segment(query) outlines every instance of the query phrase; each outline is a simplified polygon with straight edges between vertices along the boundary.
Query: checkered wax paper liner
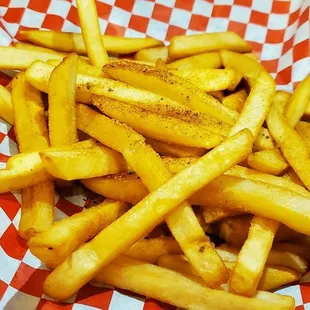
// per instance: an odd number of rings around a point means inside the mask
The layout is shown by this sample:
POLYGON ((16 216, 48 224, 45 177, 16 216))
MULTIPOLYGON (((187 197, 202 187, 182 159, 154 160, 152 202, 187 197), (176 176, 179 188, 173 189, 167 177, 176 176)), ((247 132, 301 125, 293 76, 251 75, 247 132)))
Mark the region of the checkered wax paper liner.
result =
MULTIPOLYGON (((310 0, 273 1, 269 0, 217 0, 213 1, 199 0, 102 0, 97 2, 102 33, 112 35, 134 37, 150 36, 168 43, 170 38, 175 35, 232 30, 236 32, 252 44, 254 51, 262 63, 276 80, 278 89, 292 90, 309 72, 310 64, 309 22, 310 0)), ((49 271, 28 250, 25 241, 18 237, 17 230, 20 214, 20 193, 7 193, 0 196, 0 309, 21 309, 25 310, 40 309, 71 309, 142 310, 177 309, 172 306, 162 304, 151 299, 145 299, 128 292, 106 288, 97 288, 87 285, 65 303, 56 303, 42 293, 42 285, 49 271)), ((0 45, 8 45, 19 39, 19 30, 31 28, 50 29, 71 32, 81 32, 75 2, 63 0, 0 0, 0 45)), ((8 158, 18 152, 13 128, 0 119, 0 168, 5 167, 8 158)), ((85 206, 86 200, 82 195, 68 197, 56 197, 56 219, 78 212, 85 206)), ((295 297, 297 309, 310 309, 310 283, 290 286, 278 292, 295 297)), ((5 84, 10 80, 0 72, 0 83, 5 84)))

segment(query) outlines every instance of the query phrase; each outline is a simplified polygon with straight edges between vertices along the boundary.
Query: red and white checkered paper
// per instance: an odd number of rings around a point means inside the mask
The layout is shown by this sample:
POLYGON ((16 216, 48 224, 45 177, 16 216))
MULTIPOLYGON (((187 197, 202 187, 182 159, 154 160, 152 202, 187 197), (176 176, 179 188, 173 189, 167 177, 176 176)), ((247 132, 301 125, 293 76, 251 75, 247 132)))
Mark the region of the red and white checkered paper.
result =
MULTIPOLYGON (((170 38, 175 35, 233 30, 250 42, 262 63, 276 80, 278 89, 292 90, 310 71, 310 0, 197 0, 99 0, 97 5, 102 33, 113 35, 131 37, 141 37, 150 36, 168 43, 170 38)), ((144 310, 177 309, 170 306, 123 291, 109 288, 96 288, 88 284, 69 300, 64 303, 58 303, 43 294, 42 285, 49 271, 27 249, 26 242, 17 235, 17 229, 20 216, 20 193, 0 194, 0 308, 9 310, 18 309, 28 310, 37 309, 70 309, 79 310, 94 309, 117 310, 144 310)), ((75 1, 61 0, 0 0, 0 45, 9 45, 20 38, 18 33, 22 29, 35 28, 77 32, 81 31, 78 18, 75 1)), ((17 153, 17 147, 13 128, 0 119, 0 168, 4 168, 9 157, 17 153)), ((85 197, 74 196, 69 198, 57 197, 56 212, 56 220, 79 211, 85 206, 85 197)), ((296 302, 296 309, 310 309, 310 283, 306 284, 290 286, 278 292, 293 296, 296 302)), ((5 84, 10 80, 0 72, 0 83, 5 84)))

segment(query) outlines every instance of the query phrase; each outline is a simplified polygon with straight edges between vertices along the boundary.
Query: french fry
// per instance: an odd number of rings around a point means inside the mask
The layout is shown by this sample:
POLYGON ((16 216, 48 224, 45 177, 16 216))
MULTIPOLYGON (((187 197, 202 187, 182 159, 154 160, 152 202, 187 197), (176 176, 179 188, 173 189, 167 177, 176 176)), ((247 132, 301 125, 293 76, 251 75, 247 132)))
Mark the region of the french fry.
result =
POLYGON ((144 61, 152 63, 156 63, 157 60, 160 59, 166 63, 168 60, 168 50, 169 48, 165 46, 161 46, 163 47, 153 47, 139 50, 139 51, 135 54, 134 59, 140 61, 144 61))
POLYGON ((217 69, 221 67, 222 66, 220 54, 219 52, 206 52, 208 53, 204 53, 192 56, 171 62, 171 63, 167 64, 168 69, 178 69, 182 70, 187 69, 194 69, 198 68, 207 69, 217 69))
POLYGON ((223 100, 225 96, 224 93, 224 91, 220 90, 218 91, 212 91, 208 92, 208 95, 210 95, 216 99, 217 100, 221 102, 222 102, 222 98, 223 100))
POLYGON ((96 6, 96 2, 93 0, 77 0, 76 2, 83 38, 84 43, 89 57, 92 64, 97 67, 101 68, 105 64, 109 63, 109 57, 105 49, 102 37, 101 36, 97 10, 96 6))
POLYGON ((284 173, 289 167, 289 166, 286 160, 278 149, 271 149, 269 150, 265 150, 253 153, 248 157, 247 162, 250 167, 261 172, 268 174, 276 175, 280 175, 284 173))
POLYGON ((291 96, 291 95, 289 92, 281 90, 277 90, 274 96, 272 105, 276 107, 279 112, 284 115, 284 112, 286 108, 286 106, 291 96))
POLYGON ((110 98, 99 96, 93 96, 92 99, 93 105, 105 114, 126 124, 138 132, 148 137, 160 139, 160 141, 183 145, 191 147, 205 148, 209 149, 219 144, 223 140, 223 136, 214 133, 204 126, 194 123, 187 122, 174 117, 163 116, 140 108, 136 106, 130 105, 110 98), (144 122, 141 122, 141 118, 143 118, 144 122))
POLYGON ((259 61, 255 54, 250 52, 251 53, 245 53, 242 55, 249 57, 249 58, 258 62, 259 62, 259 61))
MULTIPOLYGON (((19 73, 14 79, 12 90, 12 97, 15 125, 15 131, 20 151, 23 152, 40 151, 48 148, 49 142, 46 122, 41 94, 27 82, 23 73, 19 73)), ((52 225, 54 217, 54 189, 52 180, 26 188, 22 191, 22 198, 21 217, 18 232, 21 237, 28 239, 35 234, 43 231, 52 225)))
POLYGON ((114 78, 123 82, 148 90, 176 101, 188 106, 194 110, 202 112, 216 119, 232 125, 238 116, 238 113, 222 105, 215 99, 213 97, 206 94, 201 90, 193 85, 192 85, 182 78, 176 76, 169 71, 126 61, 120 61, 105 66, 104 70, 114 78))
POLYGON ((48 110, 49 122, 49 134, 50 142, 52 147, 64 146, 73 144, 77 142, 77 132, 75 112, 75 86, 77 71, 77 54, 71 54, 65 58, 53 71, 50 78, 48 88, 48 98, 49 106, 48 110))
POLYGON ((287 242, 276 243, 273 245, 273 249, 281 251, 285 251, 293 253, 297 255, 308 262, 310 261, 310 255, 309 250, 307 245, 295 244, 295 240, 294 239, 291 243, 287 242))
MULTIPOLYGON (((125 251, 136 242, 144 236, 157 225, 174 209, 196 191, 202 187, 248 155, 252 145, 252 136, 248 130, 245 130, 228 139, 219 146, 212 150, 188 168, 171 179, 157 190, 153 192, 118 219, 102 231, 94 238, 89 242, 74 252, 48 276, 44 284, 44 292, 51 297, 61 300, 65 300, 86 283, 107 264, 120 254, 125 251), (165 204, 161 203, 165 200, 165 204), (159 203, 161 207, 158 208, 159 203), (91 250, 92 255, 89 254, 91 250)), ((103 131, 100 131, 101 137, 105 138, 103 131)), ((115 131, 112 139, 120 141, 115 138, 115 131)))
POLYGON ((310 123, 306 122, 298 122, 296 126, 295 125, 295 129, 300 136, 303 140, 306 145, 307 148, 310 153, 310 123))
POLYGON ((89 209, 85 209, 85 210, 72 216, 63 219, 53 224, 50 228, 31 238, 28 243, 30 251, 50 268, 55 268, 61 263, 76 249, 98 234, 103 229, 125 213, 129 208, 125 203, 106 200, 102 203, 89 209))
MULTIPOLYGON (((60 51, 67 52, 75 52, 79 54, 86 54, 86 48, 84 43, 82 34, 74 33, 52 31, 32 30, 24 30, 19 32, 24 38, 33 43, 37 45, 60 51)), ((158 46, 163 44, 158 40, 150 38, 126 38, 113 36, 103 35, 102 37, 104 46, 107 52, 118 54, 128 54, 136 52, 141 49, 158 46)))
POLYGON ((255 140, 265 120, 265 119, 271 105, 273 97, 275 93, 275 82, 267 72, 261 71, 258 75, 238 119, 232 127, 229 132, 228 136, 233 135, 243 129, 248 128, 252 133, 255 140))
POLYGON ((294 128, 300 120, 302 117, 305 111, 306 110, 310 100, 310 73, 297 87, 293 94, 288 101, 287 106, 286 104, 284 115, 290 127, 294 128))
POLYGON ((63 53, 49 48, 39 46, 28 43, 22 42, 16 42, 14 45, 14 47, 18 49, 35 51, 40 52, 57 54, 63 57, 64 57, 68 54, 67 53, 63 53))
POLYGON ((203 209, 203 216, 206 223, 209 224, 219 221, 227 217, 243 214, 244 212, 236 210, 231 210, 225 209, 218 207, 212 207, 204 206, 203 209))
POLYGON ((191 83, 202 90, 206 92, 216 91, 223 90, 227 89, 233 82, 235 78, 235 71, 230 69, 184 69, 180 70, 170 69, 169 71, 178 76, 189 81, 191 83))
POLYGON ((271 150, 275 148, 276 146, 276 145, 273 139, 270 134, 269 130, 266 128, 261 127, 261 128, 258 134, 254 143, 253 149, 255 152, 267 150, 271 150))
POLYGON ((241 295, 250 297, 254 295, 264 270, 267 259, 276 233, 280 225, 280 222, 257 216, 254 216, 251 222, 248 236, 238 255, 236 263, 231 273, 229 284, 229 289, 230 291, 241 295))
POLYGON ((225 49, 237 52, 251 52, 251 46, 243 40, 240 36, 233 32, 219 32, 217 33, 209 33, 184 36, 186 35, 174 36, 171 40, 169 48, 169 57, 175 59, 187 57, 192 55, 199 54, 206 52, 216 51, 225 49))
POLYGON ((4 86, 0 85, 0 118, 1 118, 7 122, 12 125, 14 124, 14 118, 13 111, 12 100, 10 91, 5 88, 4 86))
POLYGON ((305 188, 305 186, 296 173, 292 168, 289 168, 287 172, 282 176, 282 178, 286 179, 300 186, 305 188))
POLYGON ((245 103, 247 98, 247 94, 245 90, 241 90, 233 94, 227 96, 223 98, 222 103, 224 105, 229 108, 238 112, 239 113, 241 112, 245 103))
POLYGON ((222 290, 212 290, 188 277, 182 275, 174 271, 154 265, 135 260, 125 256, 121 256, 102 269, 94 278, 94 282, 98 284, 105 283, 143 295, 148 296, 169 304, 188 309, 203 309, 218 310, 220 305, 221 309, 230 309, 233 307, 237 309, 252 310, 266 310, 272 308, 276 310, 290 309, 294 310, 294 301, 292 297, 284 296, 266 292, 258 291, 254 298, 249 298, 233 295, 222 290))
POLYGON ((268 114, 267 119, 267 124, 271 134, 280 147, 283 154, 286 159, 302 181, 309 191, 310 188, 310 160, 308 150, 306 144, 296 131, 290 127, 289 123, 285 120, 284 116, 279 113, 275 108, 271 108, 268 114))
MULTIPOLYGON (((236 71, 235 72, 235 78, 233 82, 231 84, 227 89, 230 91, 234 91, 240 83, 242 81, 243 77, 243 76, 240 72, 236 71)), ((226 69, 229 69, 228 65, 227 67, 226 65, 226 69)))

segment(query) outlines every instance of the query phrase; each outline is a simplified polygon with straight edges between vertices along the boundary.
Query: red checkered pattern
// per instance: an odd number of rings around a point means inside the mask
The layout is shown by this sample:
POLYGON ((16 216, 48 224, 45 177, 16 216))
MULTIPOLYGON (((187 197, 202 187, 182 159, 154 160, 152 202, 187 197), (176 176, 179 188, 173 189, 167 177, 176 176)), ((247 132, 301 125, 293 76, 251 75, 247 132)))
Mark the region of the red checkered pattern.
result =
MULTIPOLYGON (((99 0, 97 4, 102 32, 111 35, 131 37, 141 37, 150 36, 168 43, 171 37, 175 35, 233 30, 252 44, 254 51, 264 65, 276 80, 278 88, 290 90, 309 73, 310 55, 309 45, 310 29, 309 16, 310 0, 265 0, 148 0, 99 0)), ((47 269, 27 249, 26 242, 18 236, 17 231, 20 215, 20 195, 16 193, 0 194, 0 308, 32 310, 69 309, 79 310, 94 309, 119 310, 131 309, 138 310, 171 310, 176 308, 153 300, 131 295, 131 293, 104 288, 96 288, 87 284, 78 293, 65 303, 57 303, 42 293, 42 284, 48 273, 47 269)), ((9 45, 20 38, 19 31, 23 29, 36 28, 75 32, 81 32, 74 0, 0 0, 0 45, 9 45)), ((4 168, 9 157, 17 153, 17 147, 13 128, 0 119, 0 168, 4 168)), ((81 195, 67 198, 57 197, 56 220, 80 211, 87 201, 81 195)), ((292 295, 296 301, 296 309, 310 310, 310 284, 300 284, 282 289, 278 293, 292 295)), ((9 79, 0 72, 0 83, 6 85, 9 79)))

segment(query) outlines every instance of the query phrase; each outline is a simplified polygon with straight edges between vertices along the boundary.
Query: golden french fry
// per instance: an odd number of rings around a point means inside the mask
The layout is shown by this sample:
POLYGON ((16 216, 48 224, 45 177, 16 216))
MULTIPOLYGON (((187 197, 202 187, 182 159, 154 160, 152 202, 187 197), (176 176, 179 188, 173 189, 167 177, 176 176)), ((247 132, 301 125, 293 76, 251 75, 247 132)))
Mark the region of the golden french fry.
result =
POLYGON ((251 52, 251 46, 240 37, 240 36, 233 32, 218 32, 216 33, 209 33, 193 35, 186 35, 174 36, 171 40, 169 48, 169 57, 175 59, 187 57, 192 55, 199 54, 206 52, 216 51, 225 49, 237 52, 251 52))
POLYGON ((154 265, 129 258, 125 256, 120 256, 100 271, 94 278, 94 283, 105 283, 162 301, 182 308, 193 309, 208 309, 212 310, 225 309, 231 309, 232 306, 237 309, 252 310, 269 310, 271 306, 274 310, 294 309, 294 301, 292 297, 282 296, 268 292, 258 291, 253 299, 234 295, 222 290, 212 290, 204 286, 200 282, 171 270, 154 265))
POLYGON ((216 91, 223 90, 227 89, 233 82, 235 78, 235 71, 230 69, 181 69, 183 70, 175 69, 170 69, 169 71, 178 76, 189 81, 191 83, 202 90, 206 92, 216 91))
POLYGON ((166 65, 170 69, 181 69, 179 70, 188 69, 194 69, 198 68, 205 69, 216 69, 221 67, 222 66, 220 54, 219 52, 206 52, 208 53, 204 53, 177 60, 166 65))
POLYGON ((245 53, 242 55, 249 57, 249 58, 258 62, 259 62, 259 61, 255 54, 250 52, 251 53, 245 53))
POLYGON ((280 175, 284 173, 289 167, 289 166, 286 160, 278 149, 271 149, 269 150, 265 150, 253 153, 248 157, 247 162, 250 167, 261 172, 268 174, 276 175, 280 175))
POLYGON ((104 70, 114 78, 123 82, 125 82, 140 88, 143 88, 181 103, 188 106, 194 110, 202 112, 216 119, 232 125, 238 116, 238 113, 222 105, 215 99, 190 83, 166 70, 153 67, 125 61, 120 61, 105 66, 104 70))
POLYGON ((209 224, 219 221, 228 217, 231 217, 237 215, 243 214, 244 212, 236 210, 231 210, 225 209, 218 207, 212 207, 204 206, 203 209, 203 216, 206 223, 209 224))
POLYGON ((105 49, 103 40, 101 36, 97 9, 95 0, 77 0, 76 2, 83 38, 88 55, 92 64, 95 66, 100 68, 107 63, 109 63, 109 57, 105 49))
POLYGON ((157 60, 160 59, 165 62, 167 62, 168 58, 168 50, 169 48, 165 46, 161 46, 163 47, 153 47, 139 50, 136 54, 135 53, 134 59, 140 61, 144 61, 152 63, 156 63, 157 60))
POLYGON ((271 150, 275 148, 276 146, 276 145, 273 139, 270 134, 269 130, 265 128, 261 127, 261 128, 256 139, 254 143, 253 149, 255 152, 267 150, 271 150))
POLYGON ((4 87, 5 86, 0 85, 0 118, 1 118, 13 126, 14 122, 13 108, 12 103, 11 92, 4 87))
POLYGON ((276 233, 280 225, 280 222, 258 216, 254 216, 252 220, 247 239, 239 252, 236 263, 231 273, 229 284, 229 288, 231 292, 234 292, 240 295, 250 297, 254 295, 264 270, 267 259, 276 233))
POLYGON ((286 106, 291 96, 290 92, 279 90, 277 90, 274 96, 272 105, 276 107, 279 112, 284 115, 284 112, 286 108, 286 106))
POLYGON ((245 90, 241 90, 233 94, 227 96, 222 99, 222 104, 229 108, 238 112, 239 113, 241 112, 245 103, 247 98, 247 94, 245 90))
MULTIPOLYGON (((163 116, 140 108, 135 106, 102 96, 93 96, 92 99, 93 105, 97 107, 103 113, 115 119, 128 125, 138 132, 148 137, 154 138, 164 142, 173 143, 193 147, 210 149, 218 145, 223 140, 223 136, 214 133, 204 126, 197 124, 184 121, 175 117, 163 116), (144 121, 140 122, 142 118, 144 121)), ((82 109, 88 109, 85 105, 82 109)))
POLYGON ((296 126, 295 125, 295 129, 300 136, 303 140, 306 145, 307 148, 310 153, 310 123, 306 122, 298 122, 296 126))
MULTIPOLYGON (((205 155, 192 165, 171 179, 157 190, 153 192, 105 229, 100 232, 97 236, 74 252, 46 278, 44 285, 44 292, 51 297, 61 300, 65 300, 91 279, 101 268, 127 249, 144 236, 157 225, 174 209, 196 191, 220 175, 248 155, 253 144, 251 133, 247 130, 245 130, 228 139, 205 155), (165 200, 165 204, 161 203, 165 200)), ((123 134, 121 129, 120 136, 116 138, 116 132, 113 133, 113 139, 119 141, 123 134)), ((105 138, 103 131, 100 131, 102 138, 105 138)))
POLYGON ((49 124, 49 134, 51 146, 56 147, 70 145, 77 142, 77 132, 75 110, 75 86, 77 71, 77 54, 71 54, 65 57, 64 59, 53 71, 50 78, 48 88, 48 96, 49 106, 48 110, 49 124))
POLYGON ((45 231, 38 234, 31 238, 28 243, 30 251, 50 268, 54 268, 64 261, 66 257, 72 253, 76 249, 98 234, 103 229, 122 215, 128 210, 128 206, 125 203, 109 201, 107 200, 97 206, 85 210, 72 216, 63 219, 55 223, 45 231))
MULTIPOLYGON (((236 71, 235 72, 235 78, 233 82, 231 84, 227 89, 230 91, 234 91, 240 83, 242 81, 243 77, 243 76, 240 72, 236 71)), ((226 69, 229 69, 228 65, 227 67, 226 65, 226 69)))
POLYGON ((283 154, 286 159, 290 165, 294 170, 305 185, 309 191, 310 187, 310 160, 308 150, 306 144, 296 131, 293 129, 291 127, 284 117, 275 108, 271 108, 268 114, 267 119, 267 124, 271 134, 280 147, 283 154))
POLYGON ((294 128, 301 118, 306 110, 310 100, 310 73, 297 87, 293 94, 288 101, 287 106, 286 104, 284 115, 290 127, 294 128))
MULTIPOLYGON (((37 45, 49 48, 56 50, 67 52, 75 52, 79 54, 86 54, 86 47, 85 47, 82 34, 74 33, 52 31, 32 30, 24 30, 19 32, 24 38, 33 43, 37 45)), ((163 45, 160 41, 152 38, 128 38, 118 37, 114 36, 102 35, 103 43, 105 48, 107 52, 118 54, 128 54, 136 52, 141 49, 163 45)))
POLYGON ((243 129, 248 128, 252 133, 255 140, 265 120, 267 114, 271 105, 273 97, 275 93, 275 83, 271 76, 266 71, 261 71, 258 75, 238 119, 232 127, 229 132, 228 137, 238 132, 243 129))
POLYGON ((39 46, 28 43, 22 42, 16 42, 14 45, 15 48, 24 50, 28 50, 40 52, 49 53, 57 54, 63 57, 64 57, 68 54, 57 51, 56 51, 52 49, 39 46))
POLYGON ((300 186, 305 188, 305 186, 296 173, 292 168, 289 168, 287 172, 282 176, 282 178, 286 179, 300 186))

